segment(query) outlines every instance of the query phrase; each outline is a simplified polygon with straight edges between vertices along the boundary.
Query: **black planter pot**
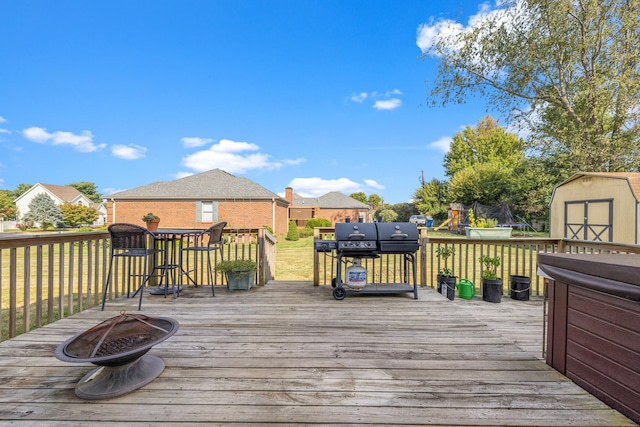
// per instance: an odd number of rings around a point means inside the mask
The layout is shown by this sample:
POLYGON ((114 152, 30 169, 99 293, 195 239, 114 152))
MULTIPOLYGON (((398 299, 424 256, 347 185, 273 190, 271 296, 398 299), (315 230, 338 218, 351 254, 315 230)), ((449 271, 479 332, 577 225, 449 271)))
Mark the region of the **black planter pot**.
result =
POLYGON ((454 300, 455 296, 455 287, 457 279, 456 276, 445 276, 437 275, 437 292, 446 297, 450 300, 454 300))
POLYGON ((484 301, 496 303, 500 303, 501 301, 503 287, 503 283, 502 279, 497 279, 493 280, 489 279, 482 279, 482 297, 484 301))

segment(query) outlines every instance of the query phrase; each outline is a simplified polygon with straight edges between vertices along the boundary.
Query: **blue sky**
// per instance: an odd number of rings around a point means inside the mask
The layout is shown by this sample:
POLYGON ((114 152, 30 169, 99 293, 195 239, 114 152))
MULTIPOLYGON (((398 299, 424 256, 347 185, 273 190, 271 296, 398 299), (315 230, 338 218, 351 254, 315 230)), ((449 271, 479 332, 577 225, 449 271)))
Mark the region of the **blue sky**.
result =
POLYGON ((93 181, 104 194, 218 168, 252 180, 282 196, 287 185, 303 196, 319 196, 331 191, 376 193, 391 204, 409 201, 423 177, 444 179, 442 161, 452 135, 490 113, 481 99, 442 108, 427 107, 428 83, 436 74, 437 60, 422 60, 420 44, 447 19, 466 25, 489 7, 480 1, 436 0, 147 0, 0 0, 0 38, 3 42, 0 57, 0 189, 13 189, 20 183, 64 184, 81 181, 93 181))

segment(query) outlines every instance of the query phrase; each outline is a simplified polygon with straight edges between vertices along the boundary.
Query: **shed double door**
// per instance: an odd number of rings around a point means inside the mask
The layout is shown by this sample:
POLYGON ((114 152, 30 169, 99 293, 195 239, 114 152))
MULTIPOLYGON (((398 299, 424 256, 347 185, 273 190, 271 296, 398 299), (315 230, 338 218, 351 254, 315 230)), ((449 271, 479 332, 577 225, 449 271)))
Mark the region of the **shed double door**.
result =
POLYGON ((564 235, 567 239, 591 241, 613 241, 613 199, 607 199, 603 200, 595 200, 573 201, 565 203, 565 230, 564 235))

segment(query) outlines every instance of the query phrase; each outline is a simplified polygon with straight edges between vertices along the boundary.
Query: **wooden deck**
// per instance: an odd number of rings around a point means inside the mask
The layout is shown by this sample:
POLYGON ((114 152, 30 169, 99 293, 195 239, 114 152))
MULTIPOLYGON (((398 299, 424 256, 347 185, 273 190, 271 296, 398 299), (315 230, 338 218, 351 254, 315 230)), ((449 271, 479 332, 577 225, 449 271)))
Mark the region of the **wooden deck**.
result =
POLYGON ((387 296, 349 295, 342 301, 333 300, 330 286, 314 287, 308 282, 272 282, 245 292, 230 292, 219 286, 213 299, 208 288, 187 288, 179 299, 145 296, 142 313, 153 316, 169 316, 181 322, 177 334, 151 349, 150 353, 163 359, 167 367, 158 379, 131 394, 107 400, 87 401, 75 397, 74 386, 94 365, 61 362, 52 355, 56 347, 66 339, 124 311, 137 312, 137 299, 124 299, 108 303, 106 310, 92 309, 0 344, 0 425, 68 426, 229 425, 431 425, 435 426, 526 425, 624 426, 636 425, 546 365, 542 360, 542 300, 523 302, 504 298, 500 304, 485 303, 481 299, 448 301, 430 288, 421 288, 418 301, 409 294, 387 296))

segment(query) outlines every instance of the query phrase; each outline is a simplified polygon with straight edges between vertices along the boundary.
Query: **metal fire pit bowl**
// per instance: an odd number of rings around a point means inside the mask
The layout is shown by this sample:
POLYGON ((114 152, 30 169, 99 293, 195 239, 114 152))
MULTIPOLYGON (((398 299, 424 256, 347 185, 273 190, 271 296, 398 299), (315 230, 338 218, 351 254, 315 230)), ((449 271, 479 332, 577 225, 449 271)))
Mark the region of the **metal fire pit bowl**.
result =
POLYGON ((123 312, 118 316, 108 319, 94 327, 71 338, 60 345, 55 351, 55 357, 62 361, 77 363, 90 363, 100 366, 83 377, 75 387, 75 392, 78 397, 90 400, 106 399, 129 393, 149 383, 159 376, 164 369, 164 362, 158 357, 146 354, 153 346, 169 338, 178 330, 179 325, 176 320, 164 317, 150 317, 142 315, 130 315, 123 312))

